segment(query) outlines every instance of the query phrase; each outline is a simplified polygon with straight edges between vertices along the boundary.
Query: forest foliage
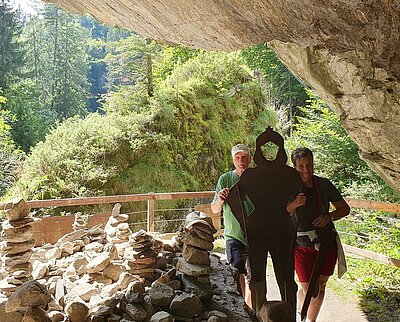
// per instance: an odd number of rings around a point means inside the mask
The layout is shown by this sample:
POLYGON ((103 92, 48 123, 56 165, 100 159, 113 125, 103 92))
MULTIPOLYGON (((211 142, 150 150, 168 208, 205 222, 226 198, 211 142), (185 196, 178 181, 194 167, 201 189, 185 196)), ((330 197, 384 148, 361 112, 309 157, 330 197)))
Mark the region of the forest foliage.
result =
POLYGON ((2 136, 7 138, 7 148, 2 147, 3 163, 12 164, 4 174, 2 195, 7 192, 6 198, 17 195, 35 199, 165 191, 212 189, 219 174, 231 168, 229 149, 234 143, 245 142, 252 146, 257 135, 270 124, 286 136, 288 152, 296 146, 305 145, 314 150, 320 174, 328 176, 348 195, 396 201, 397 195, 358 158, 357 148, 341 127, 338 118, 311 90, 305 91, 303 86, 279 60, 266 44, 256 45, 234 53, 210 52, 160 44, 133 33, 104 26, 87 17, 77 17, 63 11, 55 5, 45 5, 39 14, 27 19, 7 1, 3 1, 0 11, 4 18, 1 23, 0 46, 6 49, 0 57, 7 64, 1 65, 0 80, 3 88, 2 119, 2 136))

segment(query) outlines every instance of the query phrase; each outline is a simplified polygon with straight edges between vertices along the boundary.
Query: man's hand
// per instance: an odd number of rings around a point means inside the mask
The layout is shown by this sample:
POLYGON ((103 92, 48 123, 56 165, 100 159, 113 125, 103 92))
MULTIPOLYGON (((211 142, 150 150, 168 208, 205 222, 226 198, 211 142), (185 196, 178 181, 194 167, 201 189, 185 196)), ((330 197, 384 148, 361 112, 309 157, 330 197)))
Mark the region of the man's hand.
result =
POLYGON ((229 188, 225 188, 223 189, 219 192, 218 193, 218 203, 222 206, 224 204, 225 200, 229 195, 230 191, 229 188))
POLYGON ((221 211, 226 198, 227 198, 230 192, 231 191, 227 188, 225 188, 218 192, 218 197, 211 205, 211 209, 213 213, 217 213, 221 211))
POLYGON ((316 227, 323 227, 327 225, 331 220, 331 219, 330 215, 326 214, 322 214, 324 215, 321 215, 314 220, 312 224, 316 227))

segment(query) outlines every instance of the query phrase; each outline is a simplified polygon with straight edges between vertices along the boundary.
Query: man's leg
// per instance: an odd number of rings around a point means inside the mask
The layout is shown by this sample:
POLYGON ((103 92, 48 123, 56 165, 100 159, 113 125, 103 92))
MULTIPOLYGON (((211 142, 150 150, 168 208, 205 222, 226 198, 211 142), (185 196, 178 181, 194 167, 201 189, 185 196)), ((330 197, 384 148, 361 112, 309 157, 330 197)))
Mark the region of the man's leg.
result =
POLYGON ((251 294, 250 290, 249 285, 246 280, 246 275, 245 258, 247 255, 246 250, 246 246, 238 240, 232 239, 228 239, 226 242, 226 252, 228 263, 232 266, 238 270, 239 274, 238 281, 238 285, 240 289, 241 294, 244 299, 246 304, 251 308, 251 294))

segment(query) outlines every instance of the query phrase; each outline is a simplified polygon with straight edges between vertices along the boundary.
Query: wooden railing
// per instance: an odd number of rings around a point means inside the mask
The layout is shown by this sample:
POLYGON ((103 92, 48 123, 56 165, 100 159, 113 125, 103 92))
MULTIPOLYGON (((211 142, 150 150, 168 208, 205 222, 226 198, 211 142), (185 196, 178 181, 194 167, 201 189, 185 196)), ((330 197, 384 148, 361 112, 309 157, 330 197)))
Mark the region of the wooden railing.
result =
MULTIPOLYGON (((215 191, 205 191, 203 192, 183 192, 161 193, 134 194, 130 195, 123 195, 96 197, 78 198, 55 199, 45 200, 35 200, 27 201, 27 203, 32 209, 62 206, 72 206, 93 205, 142 201, 147 201, 147 231, 154 231, 155 201, 160 200, 197 199, 211 199, 214 195, 215 191)), ((346 200, 351 207, 365 209, 395 213, 400 213, 400 204, 389 203, 347 198, 346 200)), ((345 251, 359 256, 368 258, 399 267, 400 267, 400 260, 377 253, 352 246, 343 244, 345 251)), ((0 210, 6 206, 7 202, 0 202, 0 210)), ((218 217, 217 221, 221 219, 218 217)))

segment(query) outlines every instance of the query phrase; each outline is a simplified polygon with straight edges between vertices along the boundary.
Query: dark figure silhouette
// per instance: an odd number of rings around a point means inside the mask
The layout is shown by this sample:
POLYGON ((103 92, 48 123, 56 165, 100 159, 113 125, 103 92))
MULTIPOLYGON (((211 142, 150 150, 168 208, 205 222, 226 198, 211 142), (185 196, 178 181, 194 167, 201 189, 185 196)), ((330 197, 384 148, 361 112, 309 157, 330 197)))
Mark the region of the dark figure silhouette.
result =
POLYGON ((269 127, 256 138, 256 150, 254 156, 256 167, 245 170, 227 201, 241 224, 245 232, 248 243, 248 259, 250 267, 250 287, 252 294, 252 305, 258 314, 266 299, 267 288, 266 283, 266 266, 268 252, 272 258, 274 269, 282 300, 290 303, 293 310, 293 322, 295 322, 296 299, 297 285, 294 280, 293 244, 296 237, 296 227, 295 222, 286 209, 287 203, 290 197, 297 194, 301 188, 301 178, 296 170, 286 165, 287 157, 284 148, 284 141, 282 136, 269 127), (261 147, 268 142, 276 144, 279 148, 276 159, 272 161, 266 160, 261 151, 261 147), (249 198, 254 206, 254 211, 246 216, 243 211, 243 201, 249 198))

